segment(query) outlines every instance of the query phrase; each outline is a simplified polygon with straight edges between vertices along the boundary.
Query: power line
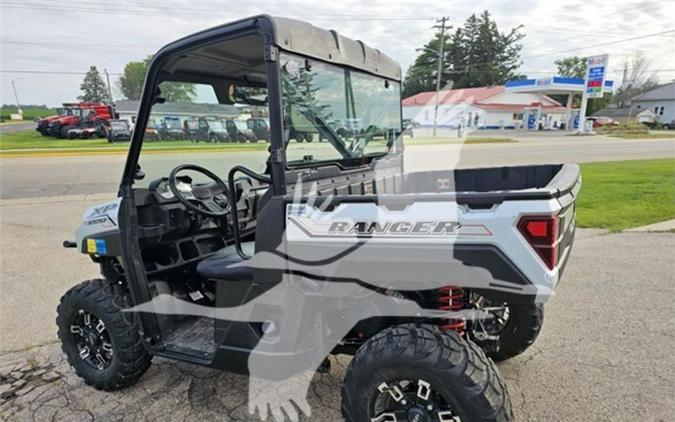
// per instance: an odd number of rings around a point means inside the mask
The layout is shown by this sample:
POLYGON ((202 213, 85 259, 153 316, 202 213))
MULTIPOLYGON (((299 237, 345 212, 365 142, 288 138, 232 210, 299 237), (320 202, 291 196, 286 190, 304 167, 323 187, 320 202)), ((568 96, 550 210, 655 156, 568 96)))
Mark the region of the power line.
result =
MULTIPOLYGON (((552 52, 522 57, 522 59, 530 59, 544 57, 564 53, 574 52, 591 48, 595 48, 603 46, 641 39, 651 37, 662 35, 670 33, 675 33, 675 30, 669 30, 648 34, 617 40, 591 45, 565 50, 559 50, 552 52)), ((463 66, 460 69, 448 71, 448 72, 453 73, 467 72, 473 68, 492 64, 494 62, 482 62, 480 63, 476 63, 463 66)), ((472 70, 470 71, 474 72, 477 70, 472 70)))
POLYGON ((523 59, 528 59, 548 56, 562 53, 573 52, 586 49, 599 47, 641 39, 672 33, 675 33, 675 30, 667 30, 659 32, 631 37, 618 40, 601 43, 565 50, 558 50, 554 52, 545 53, 536 55, 523 57, 523 59))
MULTIPOLYGON (((0 73, 5 73, 28 74, 42 74, 65 75, 84 75, 88 72, 72 71, 63 71, 41 70, 28 70, 24 69, 18 70, 4 69, 0 69, 0 73)), ((122 75, 122 72, 108 72, 109 74, 114 75, 122 75)))
POLYGON ((108 48, 133 48, 137 47, 150 48, 156 48, 160 47, 159 43, 154 45, 150 44, 103 44, 64 42, 36 41, 10 40, 0 40, 1 44, 35 45, 42 46, 40 45, 51 46, 74 47, 89 47, 97 48, 95 47, 108 48))
MULTIPOLYGON (((164 8, 153 8, 143 7, 139 8, 107 7, 103 5, 93 4, 89 8, 89 4, 83 5, 76 5, 62 6, 54 4, 38 3, 29 3, 9 2, 5 1, 0 5, 7 8, 70 12, 87 13, 141 16, 172 17, 181 18, 187 16, 213 16, 213 9, 200 9, 192 8, 188 10, 180 10, 180 13, 167 13, 164 8)), ((295 16, 306 17, 310 17, 316 20, 348 20, 361 21, 384 20, 407 21, 429 21, 435 18, 431 16, 387 15, 350 14, 332 15, 326 14, 322 15, 307 13, 296 13, 295 16)))

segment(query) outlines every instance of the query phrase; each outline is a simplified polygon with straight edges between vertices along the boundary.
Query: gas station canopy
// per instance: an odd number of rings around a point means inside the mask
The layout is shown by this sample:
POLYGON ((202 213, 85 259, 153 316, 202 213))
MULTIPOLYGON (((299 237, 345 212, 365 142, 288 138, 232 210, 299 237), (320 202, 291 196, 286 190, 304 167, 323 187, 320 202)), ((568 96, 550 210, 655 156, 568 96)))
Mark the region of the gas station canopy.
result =
MULTIPOLYGON (((576 110, 572 108, 574 95, 578 95, 582 96, 582 105, 585 98, 584 93, 586 83, 585 79, 581 78, 555 76, 549 78, 517 80, 508 81, 504 84, 506 92, 523 93, 537 93, 543 95, 567 95, 566 110, 566 120, 565 129, 570 130, 577 130, 584 128, 585 110, 584 104, 581 110, 576 110)), ((525 118, 527 130, 538 130, 541 125, 539 123, 542 117, 542 113, 541 106, 533 104, 533 106, 525 110, 526 120, 525 118)), ((602 92, 607 92, 612 93, 614 84, 613 81, 609 81, 605 80, 602 92)), ((602 83, 598 81, 598 86, 602 83)))
MULTIPOLYGON (((551 78, 516 80, 508 81, 505 84, 506 91, 515 92, 534 92, 547 95, 564 94, 583 94, 585 82, 583 78, 564 77, 556 76, 551 78)), ((612 92, 614 83, 611 81, 605 81, 604 86, 604 91, 608 92, 612 92)))

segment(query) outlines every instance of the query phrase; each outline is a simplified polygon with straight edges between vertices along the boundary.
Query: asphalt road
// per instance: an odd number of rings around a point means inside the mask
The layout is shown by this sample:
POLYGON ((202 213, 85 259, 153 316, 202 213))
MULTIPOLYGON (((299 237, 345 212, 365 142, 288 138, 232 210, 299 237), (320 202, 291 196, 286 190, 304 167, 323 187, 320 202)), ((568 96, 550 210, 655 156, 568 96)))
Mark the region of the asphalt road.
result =
MULTIPOLYGON (((598 137, 529 137, 523 137, 519 143, 461 145, 457 144, 431 145, 415 145, 414 140, 407 142, 405 157, 406 170, 412 170, 546 163, 602 161, 675 157, 675 139, 626 140, 598 137)), ((80 157, 67 156, 59 157, 2 158, 0 164, 0 199, 67 195, 71 194, 116 193, 125 157, 121 155, 99 155, 80 157)), ((248 152, 197 152, 174 154, 148 154, 142 157, 141 164, 148 177, 146 181, 168 175, 169 171, 178 163, 194 163, 211 169, 224 176, 232 165, 241 164, 258 171, 262 169, 267 155, 264 151, 248 152)), ((320 145, 303 144, 304 153, 315 154, 320 145)))
POLYGON ((37 123, 30 121, 26 122, 18 123, 11 123, 0 125, 0 134, 13 133, 24 131, 28 129, 35 129, 37 123))

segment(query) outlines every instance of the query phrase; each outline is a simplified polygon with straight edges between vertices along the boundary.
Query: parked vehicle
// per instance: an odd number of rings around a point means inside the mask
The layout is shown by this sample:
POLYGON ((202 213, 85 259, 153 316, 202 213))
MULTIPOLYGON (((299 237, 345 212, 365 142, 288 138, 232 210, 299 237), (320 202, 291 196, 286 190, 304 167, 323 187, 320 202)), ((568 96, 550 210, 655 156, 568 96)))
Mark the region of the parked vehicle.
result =
POLYGON ((44 136, 53 136, 63 138, 69 138, 69 134, 70 130, 83 128, 87 125, 87 121, 92 121, 97 120, 106 121, 112 119, 114 115, 114 111, 112 106, 102 103, 84 102, 78 103, 64 103, 59 115, 51 116, 38 120, 36 130, 44 136))
POLYGON ((248 129, 252 131, 254 136, 256 140, 263 140, 269 143, 270 137, 269 125, 266 119, 260 118, 250 118, 246 121, 248 129))
POLYGON ((670 122, 664 122, 662 123, 662 127, 664 130, 668 130, 675 129, 675 120, 671 120, 670 122))
POLYGON ((228 134, 229 138, 232 142, 255 142, 256 138, 253 130, 249 128, 247 122, 243 120, 237 119, 225 119, 225 127, 228 134))
POLYGON ((618 121, 610 117, 596 116, 592 116, 585 119, 588 121, 592 121, 593 123, 593 128, 597 128, 605 126, 619 126, 620 124, 618 121))
POLYGON ((413 129, 418 126, 416 126, 414 121, 411 119, 402 119, 402 123, 403 133, 404 137, 406 134, 412 138, 414 136, 413 129))
POLYGON ((199 119, 186 121, 187 129, 187 136, 193 143, 204 142, 216 143, 217 142, 226 142, 230 141, 229 135, 224 123, 220 120, 216 119, 199 118, 199 119))
MULTIPOLYGON (((74 239, 63 244, 88 255, 100 266, 102 278, 82 282, 64 294, 57 311, 58 335, 67 358, 77 374, 97 389, 114 390, 134 384, 149 368, 153 355, 255 376, 249 389, 261 378, 281 382, 294 375, 327 367, 327 354, 353 354, 342 387, 342 412, 346 421, 508 421, 513 419, 507 387, 489 355, 502 360, 521 353, 535 341, 543 321, 543 305, 559 282, 569 257, 575 230, 575 199, 580 188, 579 168, 571 163, 404 173, 400 112, 401 66, 382 53, 349 38, 290 19, 257 16, 203 31, 162 48, 149 64, 141 105, 116 200, 88 209, 74 239), (162 156, 162 166, 175 159, 175 168, 144 185, 139 159, 144 157, 144 131, 161 83, 198 81, 217 88, 243 77, 247 85, 265 88, 271 132, 269 151, 262 174, 242 165, 212 169, 181 161, 181 154, 162 156), (338 134, 329 120, 351 106, 364 126, 383 127, 387 142, 338 134), (289 140, 294 124, 291 109, 327 141, 316 156, 289 140)), ((297 403, 307 396, 301 391, 292 397, 297 403)), ((237 128, 237 121, 227 120, 226 128, 237 128)))
POLYGON ((157 130, 158 136, 160 140, 182 140, 186 139, 186 135, 182 125, 179 117, 171 116, 164 116, 159 120, 159 124, 155 127, 157 130))
POLYGON ((109 123, 110 126, 107 132, 107 138, 110 143, 117 142, 126 142, 130 140, 131 136, 131 130, 128 120, 110 120, 109 123))

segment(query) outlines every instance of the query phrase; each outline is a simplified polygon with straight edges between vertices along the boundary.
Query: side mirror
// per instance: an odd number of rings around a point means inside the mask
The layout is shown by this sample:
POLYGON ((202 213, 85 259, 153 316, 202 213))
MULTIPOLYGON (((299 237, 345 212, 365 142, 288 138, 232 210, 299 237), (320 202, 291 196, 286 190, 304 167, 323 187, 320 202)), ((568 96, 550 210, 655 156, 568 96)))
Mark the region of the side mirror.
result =
POLYGON ((145 177, 146 176, 144 172, 141 169, 139 164, 138 166, 137 164, 136 169, 134 176, 134 180, 143 180, 145 177))

